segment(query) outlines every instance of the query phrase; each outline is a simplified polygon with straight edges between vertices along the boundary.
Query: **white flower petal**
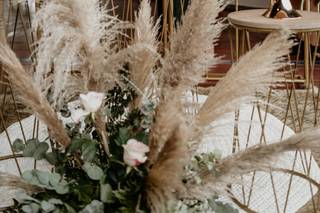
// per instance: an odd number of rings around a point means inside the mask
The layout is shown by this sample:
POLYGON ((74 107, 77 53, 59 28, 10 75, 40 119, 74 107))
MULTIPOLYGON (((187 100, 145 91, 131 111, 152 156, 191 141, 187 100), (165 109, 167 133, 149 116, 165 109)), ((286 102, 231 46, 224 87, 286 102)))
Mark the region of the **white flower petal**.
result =
POLYGON ((91 113, 95 113, 101 106, 104 98, 104 94, 102 93, 93 92, 89 92, 85 95, 86 94, 80 94, 80 99, 81 103, 86 111, 91 113))
POLYGON ((89 112, 87 112, 82 109, 77 109, 71 112, 71 118, 75 123, 79 123, 82 119, 83 118, 89 114, 89 112))

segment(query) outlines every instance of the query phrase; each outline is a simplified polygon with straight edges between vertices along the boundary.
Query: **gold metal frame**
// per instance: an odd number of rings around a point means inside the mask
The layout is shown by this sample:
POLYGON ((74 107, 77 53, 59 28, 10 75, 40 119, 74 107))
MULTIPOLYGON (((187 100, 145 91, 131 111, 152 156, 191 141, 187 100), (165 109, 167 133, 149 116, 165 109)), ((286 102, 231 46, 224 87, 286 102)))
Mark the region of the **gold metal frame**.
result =
MULTIPOLYGON (((320 38, 320 29, 310 29, 308 30, 296 30, 295 33, 300 34, 305 43, 304 48, 304 55, 303 59, 304 63, 305 78, 303 80, 294 78, 297 76, 296 71, 301 49, 301 43, 299 43, 297 57, 293 66, 291 62, 290 65, 285 69, 291 74, 286 79, 284 83, 285 87, 282 91, 286 91, 287 97, 287 104, 283 121, 283 128, 281 138, 283 137, 285 127, 288 123, 289 118, 293 121, 292 126, 293 130, 297 133, 309 128, 304 125, 306 117, 307 106, 311 101, 313 104, 311 115, 313 116, 313 127, 318 127, 320 117, 319 116, 320 89, 316 93, 315 86, 320 86, 320 82, 315 82, 313 76, 316 64, 318 46, 320 38), (304 95, 304 99, 303 103, 299 105, 296 84, 303 82, 305 86, 305 90, 300 90, 304 95), (317 41, 314 52, 311 52, 310 43, 310 34, 317 34, 317 41)), ((230 45, 234 62, 236 62, 245 51, 251 49, 250 33, 269 33, 273 31, 269 29, 245 27, 245 26, 232 25, 232 26, 236 33, 235 48, 231 39, 230 40, 230 45)), ((264 106, 257 104, 252 108, 252 117, 255 111, 258 111, 260 119, 260 123, 262 130, 260 143, 266 143, 264 129, 267 116, 270 111, 269 104, 272 97, 272 91, 276 89, 271 87, 266 97, 267 106, 264 106), (261 109, 263 109, 266 113, 264 117, 261 116, 261 109)), ((297 150, 292 164, 292 171, 294 171, 295 164, 299 161, 304 165, 304 175, 309 176, 311 168, 312 155, 309 155, 305 152, 297 150)), ((286 212, 291 191, 292 185, 293 173, 291 173, 286 197, 284 209, 280 209, 279 205, 273 177, 273 172, 270 170, 270 179, 272 184, 276 209, 278 213, 282 212, 286 212)), ((316 212, 320 209, 319 202, 320 197, 319 192, 314 196, 310 183, 310 191, 312 198, 306 205, 299 210, 299 212, 316 212)), ((253 211, 250 207, 250 198, 254 188, 255 173, 253 173, 251 187, 247 201, 244 189, 243 190, 243 198, 241 203, 244 210, 249 209, 253 211)), ((235 151, 240 149, 239 144, 235 139, 234 143, 235 151)), ((238 125, 235 125, 235 138, 237 138, 238 125)), ((309 0, 306 3, 307 10, 310 11, 310 3, 309 0)), ((248 142, 250 137, 251 123, 248 134, 248 142)), ((288 56, 288 60, 292 62, 295 60, 288 56)), ((236 10, 238 10, 238 1, 236 1, 236 10)), ((235 120, 237 120, 239 115, 237 112, 236 115, 235 120)), ((320 164, 320 159, 316 159, 319 166, 320 164)), ((231 31, 229 31, 229 35, 231 35, 231 31)), ((303 1, 301 5, 305 4, 303 1)))

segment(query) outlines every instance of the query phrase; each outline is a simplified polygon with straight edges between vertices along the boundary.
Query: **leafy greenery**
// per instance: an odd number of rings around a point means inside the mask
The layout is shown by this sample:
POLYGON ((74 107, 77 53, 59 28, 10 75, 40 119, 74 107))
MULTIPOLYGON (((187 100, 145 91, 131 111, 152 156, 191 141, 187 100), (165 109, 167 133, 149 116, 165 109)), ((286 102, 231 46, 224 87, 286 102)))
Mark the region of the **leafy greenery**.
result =
MULTIPOLYGON (((88 115, 84 122, 84 128, 78 123, 70 123, 66 125, 66 129, 72 141, 70 145, 66 150, 62 150, 57 147, 49 147, 47 141, 29 140, 25 143, 19 139, 14 141, 13 150, 17 153, 21 153, 26 157, 31 157, 37 160, 46 160, 55 167, 52 172, 35 170, 27 171, 22 174, 23 179, 32 185, 42 188, 41 192, 31 196, 21 193, 17 195, 14 206, 7 211, 12 212, 24 212, 28 213, 47 212, 61 213, 68 212, 98 213, 103 212, 148 212, 149 210, 143 197, 148 168, 144 164, 134 167, 127 166, 124 160, 124 150, 123 145, 127 144, 129 139, 134 139, 148 145, 149 129, 153 121, 154 105, 146 102, 140 109, 133 109, 129 114, 127 109, 135 96, 133 91, 117 86, 106 94, 106 129, 109 134, 109 145, 111 156, 107 157, 100 143, 101 139, 94 126, 94 116, 88 115)), ((233 213, 237 211, 229 205, 222 203, 216 196, 207 201, 191 200, 181 200, 172 212, 196 212, 211 211, 233 213)), ((200 174, 202 170, 208 170, 218 174, 213 165, 220 159, 220 153, 216 152, 195 156, 186 168, 188 178, 182 182, 195 181, 201 184, 200 174)), ((64 108, 64 117, 72 114, 64 108)))

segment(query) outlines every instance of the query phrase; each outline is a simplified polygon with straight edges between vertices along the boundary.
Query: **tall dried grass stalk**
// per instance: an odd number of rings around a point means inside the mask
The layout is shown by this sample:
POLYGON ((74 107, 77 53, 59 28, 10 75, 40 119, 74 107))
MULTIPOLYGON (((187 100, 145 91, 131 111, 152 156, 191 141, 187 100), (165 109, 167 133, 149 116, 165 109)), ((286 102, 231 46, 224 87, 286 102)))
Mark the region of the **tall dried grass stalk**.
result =
POLYGON ((240 181, 237 181, 240 176, 256 170, 261 171, 271 171, 274 164, 281 154, 288 151, 303 150, 314 150, 319 153, 320 147, 319 139, 320 135, 320 129, 315 129, 317 130, 308 131, 295 135, 281 142, 265 145, 257 145, 235 154, 224 159, 215 166, 218 172, 218 176, 209 171, 203 173, 203 184, 189 188, 191 195, 203 197, 207 197, 211 196, 213 192, 221 192, 225 191, 228 185, 240 181))
POLYGON ((162 151, 162 149, 166 146, 169 139, 172 135, 174 130, 176 130, 183 122, 184 118, 183 114, 177 106, 179 106, 179 100, 175 98, 176 104, 168 105, 164 106, 160 108, 157 108, 154 116, 156 119, 151 132, 151 136, 149 142, 150 151, 148 155, 148 161, 150 165, 157 161, 159 155, 162 151))
POLYGON ((4 13, 4 0, 0 0, 0 41, 1 43, 5 43, 6 41, 6 34, 5 29, 6 27, 4 13))
POLYGON ((290 32, 286 31, 279 32, 270 34, 260 45, 256 45, 253 49, 243 56, 237 64, 233 65, 226 75, 224 79, 218 82, 216 86, 212 88, 206 101, 201 108, 198 114, 196 123, 201 127, 205 126, 216 120, 224 114, 235 110, 242 103, 248 103, 254 99, 254 96, 257 91, 266 91, 272 83, 277 82, 281 78, 277 70, 278 70, 286 65, 285 58, 288 54, 293 43, 289 39, 290 32))
MULTIPOLYGON (((136 15, 135 26, 135 30, 134 35, 133 44, 142 44, 147 46, 148 48, 141 49, 140 51, 136 52, 135 57, 136 60, 132 60, 130 64, 130 73, 132 81, 136 87, 143 91, 148 87, 150 87, 151 81, 153 80, 152 76, 154 67, 158 58, 157 50, 159 43, 157 40, 157 35, 159 28, 159 20, 154 23, 154 21, 151 15, 151 8, 149 0, 144 0, 140 2, 140 7, 138 15, 136 15)), ((135 102, 135 106, 138 106, 140 103, 141 96, 139 96, 135 102)))
POLYGON ((6 76, 17 92, 22 103, 31 108, 34 113, 36 113, 37 117, 43 121, 47 125, 49 130, 49 134, 56 140, 56 142, 66 147, 70 144, 70 139, 65 131, 63 124, 59 120, 55 112, 47 100, 43 95, 39 89, 39 86, 34 83, 32 78, 26 73, 17 57, 7 45, 2 44, 0 47, 0 61, 6 74, 6 76))
POLYGON ((152 163, 157 157, 169 136, 173 134, 172 132, 177 127, 172 123, 183 123, 184 121, 182 114, 184 113, 180 98, 183 92, 197 84, 204 71, 213 66, 217 61, 214 54, 214 44, 218 38, 224 26, 217 20, 218 13, 224 8, 224 1, 216 1, 199 0, 192 1, 188 9, 182 19, 182 24, 178 26, 176 31, 170 36, 170 48, 166 53, 162 63, 162 67, 159 72, 160 78, 160 85, 161 93, 160 102, 156 111, 156 119, 151 131, 150 142, 150 150, 149 157, 152 163), (172 117, 172 112, 169 113, 168 109, 174 109, 177 114, 172 117))
POLYGON ((172 33, 170 37, 170 47, 167 51, 163 61, 163 67, 160 72, 162 83, 162 88, 170 90, 180 89, 180 93, 191 88, 198 83, 205 71, 206 71, 218 62, 214 53, 214 45, 223 29, 224 25, 217 19, 218 15, 223 9, 225 4, 222 0, 215 1, 199 0, 197 1, 192 1, 186 12, 182 17, 180 26, 178 25, 177 30, 172 33))
POLYGON ((170 41, 170 48, 165 54, 160 71, 160 83, 161 95, 159 104, 156 110, 156 119, 152 127, 149 144, 150 148, 149 159, 150 165, 152 165, 147 182, 148 186, 147 191, 149 204, 153 212, 163 212, 168 211, 173 203, 178 199, 179 193, 183 193, 183 188, 182 179, 184 172, 184 166, 188 164, 190 157, 187 146, 191 136, 189 130, 185 129, 186 119, 180 98, 183 92, 193 87, 198 81, 206 70, 213 66, 217 61, 214 55, 214 44, 223 29, 222 24, 219 24, 216 18, 224 5, 222 1, 215 1, 199 0, 197 1, 192 1, 186 13, 182 18, 182 23, 171 36, 170 41), (167 202, 172 200, 172 203, 167 202))
POLYGON ((44 190, 41 188, 30 184, 26 182, 22 179, 21 178, 14 175, 11 175, 6 173, 0 172, 0 188, 3 187, 8 187, 13 189, 17 189, 24 190, 27 194, 31 194, 38 193, 44 190))
POLYGON ((184 167, 188 161, 189 156, 188 147, 186 141, 188 138, 186 127, 184 124, 179 124, 169 137, 159 155, 157 160, 152 167, 149 173, 147 181, 147 195, 148 203, 153 213, 154 212, 168 212, 172 207, 172 205, 175 205, 180 196, 184 195, 186 190, 182 182, 184 171, 185 173, 184 167))
POLYGON ((94 0, 90 1, 84 0, 54 0, 47 3, 38 13, 35 22, 35 27, 41 31, 41 38, 38 43, 37 56, 37 63, 35 79, 41 85, 43 90, 47 92, 52 91, 52 100, 53 104, 58 106, 64 101, 69 101, 75 97, 81 92, 91 90, 100 91, 105 91, 114 85, 114 79, 118 70, 111 70, 105 71, 110 67, 118 67, 117 64, 108 64, 111 62, 119 62, 117 61, 106 61, 110 56, 118 51, 117 38, 123 25, 117 18, 109 15, 107 10, 99 5, 99 0, 94 0))

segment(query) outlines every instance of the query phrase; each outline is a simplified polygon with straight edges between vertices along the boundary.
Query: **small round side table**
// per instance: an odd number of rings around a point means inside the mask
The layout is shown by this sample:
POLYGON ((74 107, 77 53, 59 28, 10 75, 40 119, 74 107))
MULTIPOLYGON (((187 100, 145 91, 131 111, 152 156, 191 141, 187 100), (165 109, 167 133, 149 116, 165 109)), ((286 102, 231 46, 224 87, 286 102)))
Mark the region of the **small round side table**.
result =
MULTIPOLYGON (((312 54, 309 46, 310 42, 309 37, 310 33, 317 33, 317 40, 315 48, 316 50, 318 47, 318 43, 320 36, 320 14, 316 12, 297 11, 303 16, 299 18, 285 19, 275 19, 267 18, 262 15, 266 9, 255 9, 251 10, 245 10, 233 12, 228 15, 228 19, 230 24, 237 29, 243 32, 242 45, 243 47, 246 42, 249 50, 250 46, 249 32, 259 32, 266 33, 271 32, 285 28, 290 30, 296 33, 301 34, 304 40, 304 61, 305 81, 308 85, 310 78, 310 71, 313 72, 316 58, 316 51, 313 57, 311 57, 312 54)), ((239 38, 236 38, 236 58, 238 58, 240 54, 240 45, 239 38)))

